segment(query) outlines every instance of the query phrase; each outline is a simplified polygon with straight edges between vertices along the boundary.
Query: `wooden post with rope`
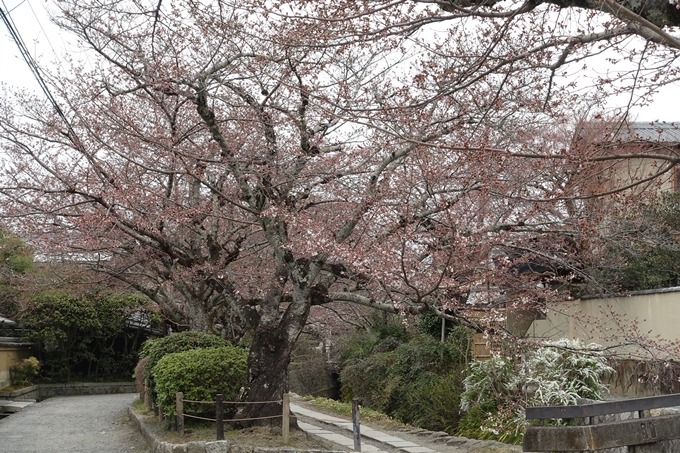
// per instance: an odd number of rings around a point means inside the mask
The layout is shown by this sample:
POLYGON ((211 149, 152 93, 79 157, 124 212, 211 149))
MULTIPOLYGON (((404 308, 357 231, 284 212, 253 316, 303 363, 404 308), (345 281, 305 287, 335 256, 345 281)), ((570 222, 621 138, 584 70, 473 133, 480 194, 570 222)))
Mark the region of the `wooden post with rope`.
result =
POLYGON ((290 393, 284 393, 282 400, 282 435, 284 444, 288 444, 289 440, 290 432, 290 420, 289 416, 290 412, 290 393))
POLYGON ((224 415, 223 394, 217 394, 216 397, 216 440, 224 440, 224 415))
POLYGON ((176 401, 177 423, 177 430, 180 436, 184 436, 184 420, 183 397, 183 392, 176 392, 176 401))

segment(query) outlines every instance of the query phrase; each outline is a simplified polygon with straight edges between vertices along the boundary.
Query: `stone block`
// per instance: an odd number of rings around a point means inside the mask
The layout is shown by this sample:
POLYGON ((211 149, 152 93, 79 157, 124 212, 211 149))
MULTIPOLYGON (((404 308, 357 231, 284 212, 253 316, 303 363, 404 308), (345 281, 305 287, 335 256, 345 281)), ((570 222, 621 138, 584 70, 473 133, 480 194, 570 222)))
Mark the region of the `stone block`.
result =
POLYGON ((458 437, 451 437, 447 439, 446 444, 446 445, 453 446, 457 446, 465 444, 468 440, 469 439, 458 437))
POLYGON ((219 440, 221 441, 207 442, 205 445, 205 453, 230 453, 230 441, 226 440, 219 440))
POLYGON ((207 442, 201 441, 197 441, 193 442, 189 442, 187 445, 187 453, 205 453, 206 449, 205 447, 206 443, 207 442))
POLYGON ((237 444, 233 444, 230 449, 230 453, 253 453, 253 447, 249 445, 237 444))
POLYGON ((448 433, 444 432, 434 432, 430 433, 430 435, 431 438, 436 439, 442 437, 448 437, 449 435, 448 433))
POLYGON ((276 448, 266 447, 254 447, 253 452, 254 453, 280 453, 280 449, 276 448))
POLYGON ((170 452, 167 453, 188 453, 187 450, 187 444, 169 444, 172 446, 170 452))
POLYGON ((451 436, 447 435, 448 436, 434 437, 430 440, 434 443, 436 443, 447 444, 448 442, 451 438, 451 436))

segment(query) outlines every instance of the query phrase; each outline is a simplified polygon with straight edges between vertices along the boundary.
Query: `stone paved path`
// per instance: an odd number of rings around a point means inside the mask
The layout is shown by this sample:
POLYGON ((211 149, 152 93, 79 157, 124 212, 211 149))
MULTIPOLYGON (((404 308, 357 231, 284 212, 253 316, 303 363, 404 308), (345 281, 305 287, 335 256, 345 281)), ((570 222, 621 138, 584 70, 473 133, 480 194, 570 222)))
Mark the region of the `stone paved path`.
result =
MULTIPOLYGON (((362 423, 360 427, 362 441, 361 448, 362 453, 502 453, 521 453, 521 446, 507 445, 492 441, 482 441, 450 436, 442 432, 432 432, 421 429, 408 428, 398 431, 391 431, 374 429, 362 423)), ((316 411, 311 406, 298 399, 291 403, 291 411, 298 416, 298 424, 304 431, 341 446, 344 451, 354 452, 353 428, 350 420, 316 411)))
POLYGON ((115 394, 113 395, 96 395, 61 397, 54 397, 32 405, 15 414, 0 420, 0 453, 141 453, 148 452, 148 448, 128 421, 126 409, 136 398, 137 394, 115 394))

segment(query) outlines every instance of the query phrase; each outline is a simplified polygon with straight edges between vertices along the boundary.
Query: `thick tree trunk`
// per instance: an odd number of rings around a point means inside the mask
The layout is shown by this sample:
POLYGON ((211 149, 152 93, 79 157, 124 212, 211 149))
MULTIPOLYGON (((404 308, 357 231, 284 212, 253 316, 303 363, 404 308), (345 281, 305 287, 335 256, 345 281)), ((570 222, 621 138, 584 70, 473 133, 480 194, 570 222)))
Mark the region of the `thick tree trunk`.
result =
MULTIPOLYGON (((250 351, 248 362, 249 382, 248 396, 246 401, 254 404, 248 404, 237 414, 236 419, 251 419, 240 423, 241 426, 258 425, 280 425, 282 420, 282 402, 283 394, 289 391, 288 366, 291 359, 292 352, 300 334, 306 323, 309 310, 309 300, 305 298, 292 303, 280 319, 260 320, 250 351)), ((297 421, 291 417, 291 427, 297 428, 297 421)))
POLYGON ((186 316, 191 330, 206 333, 210 333, 210 328, 208 314, 204 308, 201 301, 191 301, 191 303, 187 304, 187 311, 186 316))
MULTIPOLYGON (((291 356, 290 351, 295 344, 290 344, 276 332, 256 334, 256 339, 252 344, 249 359, 249 372, 250 378, 247 402, 254 403, 246 405, 236 418, 255 419, 242 422, 242 426, 257 425, 280 425, 282 412, 282 396, 289 390, 288 375, 288 367, 291 356)), ((297 426, 292 421, 291 425, 297 426)))

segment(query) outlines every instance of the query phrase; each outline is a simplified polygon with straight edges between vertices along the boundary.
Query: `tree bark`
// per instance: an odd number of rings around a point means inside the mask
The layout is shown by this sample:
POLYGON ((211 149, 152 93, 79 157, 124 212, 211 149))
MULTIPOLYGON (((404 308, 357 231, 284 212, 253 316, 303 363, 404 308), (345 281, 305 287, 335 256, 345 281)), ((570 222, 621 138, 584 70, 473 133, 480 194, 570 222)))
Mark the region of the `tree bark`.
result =
MULTIPOLYGON (((249 404, 238 414, 236 418, 250 419, 257 418, 257 420, 250 420, 239 423, 243 426, 258 425, 281 425, 282 403, 283 394, 289 390, 288 367, 291 357, 290 351, 295 344, 283 339, 278 331, 257 334, 251 348, 249 359, 249 372, 250 376, 249 391, 247 401, 255 404, 249 404)), ((291 421, 292 427, 298 427, 295 422, 291 421)))
POLYGON ((191 330, 206 333, 210 333, 210 324, 208 319, 209 315, 203 307, 201 301, 192 300, 186 305, 187 309, 187 314, 186 319, 188 320, 191 330))
MULTIPOLYGON (((273 285, 268 298, 270 302, 261 307, 259 319, 248 359, 249 389, 246 401, 253 404, 248 404, 237 414, 236 419, 257 419, 241 421, 241 426, 260 425, 280 425, 282 421, 282 397, 289 389, 289 378, 288 369, 293 349, 307 321, 311 304, 307 279, 314 279, 312 274, 305 272, 305 278, 294 283, 294 297, 283 313, 279 315, 282 294, 277 285, 273 285)), ((297 428, 297 421, 291 417, 290 422, 291 428, 297 428)))

